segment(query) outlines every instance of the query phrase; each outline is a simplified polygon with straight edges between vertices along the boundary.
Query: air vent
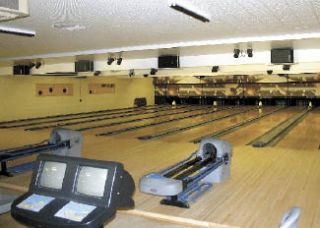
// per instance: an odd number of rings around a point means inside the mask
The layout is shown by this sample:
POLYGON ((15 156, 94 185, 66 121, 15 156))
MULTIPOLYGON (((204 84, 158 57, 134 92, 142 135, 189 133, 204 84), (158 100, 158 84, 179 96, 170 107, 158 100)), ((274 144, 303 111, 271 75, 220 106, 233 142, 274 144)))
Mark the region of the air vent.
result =
POLYGON ((2 0, 0 3, 0 22, 12 20, 19 18, 25 17, 29 16, 29 13, 28 0, 2 0))

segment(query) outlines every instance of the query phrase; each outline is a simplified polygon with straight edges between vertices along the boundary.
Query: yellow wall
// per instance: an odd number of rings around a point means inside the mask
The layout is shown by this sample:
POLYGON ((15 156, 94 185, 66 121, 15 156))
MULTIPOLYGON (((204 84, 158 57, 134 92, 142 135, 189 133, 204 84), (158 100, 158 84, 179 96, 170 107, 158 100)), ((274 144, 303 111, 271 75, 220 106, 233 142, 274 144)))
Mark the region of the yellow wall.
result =
POLYGON ((9 75, 13 73, 13 69, 12 66, 1 66, 0 64, 0 76, 4 76, 9 75))
POLYGON ((70 77, 12 76, 2 76, 0 79, 0 121, 43 116, 79 112, 83 112, 106 109, 129 107, 133 107, 135 97, 146 97, 148 106, 154 104, 154 88, 151 78, 122 79, 114 77, 90 77, 83 79, 79 79, 70 77), (37 96, 36 83, 69 83, 73 84, 73 96, 45 96, 41 97, 37 96), (105 94, 88 94, 88 83, 115 83, 115 93, 105 94))

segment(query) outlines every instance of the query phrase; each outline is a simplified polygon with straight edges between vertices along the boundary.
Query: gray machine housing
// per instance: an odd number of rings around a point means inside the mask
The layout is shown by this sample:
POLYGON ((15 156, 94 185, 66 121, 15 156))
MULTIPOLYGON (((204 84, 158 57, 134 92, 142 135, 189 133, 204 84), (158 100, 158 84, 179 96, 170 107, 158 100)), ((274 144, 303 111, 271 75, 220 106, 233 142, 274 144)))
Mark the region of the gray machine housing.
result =
POLYGON ((297 228, 298 226, 298 221, 301 213, 301 209, 298 207, 292 207, 292 208, 288 210, 282 218, 281 220, 280 227, 281 228, 297 228))
MULTIPOLYGON (((227 179, 230 175, 231 162, 232 152, 232 147, 230 143, 224 140, 213 138, 205 138, 201 140, 199 148, 196 152, 196 157, 202 158, 200 160, 205 160, 212 156, 212 151, 208 151, 214 149, 216 153, 215 157, 221 158, 227 155, 229 160, 214 170, 200 181, 204 182, 215 183, 219 183, 227 179)), ((160 173, 151 173, 144 176, 139 180, 139 187, 140 191, 145 193, 162 196, 174 196, 179 194, 184 191, 183 181, 162 176, 160 171, 160 173)))
POLYGON ((231 165, 232 151, 232 147, 230 143, 228 141, 215 138, 205 138, 203 139, 202 139, 198 150, 196 155, 204 160, 209 156, 208 152, 206 151, 206 147, 211 144, 215 147, 216 151, 216 157, 222 157, 228 154, 229 160, 227 163, 225 163, 217 168, 212 172, 204 178, 202 180, 203 182, 216 183, 220 183, 222 182, 230 176, 231 165))
MULTIPOLYGON (((48 139, 49 144, 53 145, 57 145, 62 143, 63 142, 68 142, 68 146, 62 146, 53 150, 52 149, 52 154, 56 155, 74 157, 81 157, 82 145, 83 138, 81 133, 77 131, 66 129, 61 128, 57 128, 52 130, 49 140, 48 139)), ((18 197, 18 195, 8 192, 0 191, 0 214, 8 212, 14 199, 18 197)))
POLYGON ((139 181, 139 187, 140 191, 146 193, 161 196, 173 196, 177 195, 183 191, 183 182, 180 180, 162 177, 160 178, 157 176, 150 174, 143 176, 139 181))
POLYGON ((12 202, 18 197, 19 197, 19 195, 9 192, 2 190, 0 190, 0 214, 6 213, 10 210, 12 202))
POLYGON ((56 155, 65 156, 77 157, 81 157, 82 146, 82 142, 83 140, 82 135, 80 132, 68 129, 60 128, 56 128, 52 130, 49 141, 50 144, 57 144, 63 141, 69 141, 69 146, 67 147, 63 147, 56 149, 52 151, 52 154, 56 155))

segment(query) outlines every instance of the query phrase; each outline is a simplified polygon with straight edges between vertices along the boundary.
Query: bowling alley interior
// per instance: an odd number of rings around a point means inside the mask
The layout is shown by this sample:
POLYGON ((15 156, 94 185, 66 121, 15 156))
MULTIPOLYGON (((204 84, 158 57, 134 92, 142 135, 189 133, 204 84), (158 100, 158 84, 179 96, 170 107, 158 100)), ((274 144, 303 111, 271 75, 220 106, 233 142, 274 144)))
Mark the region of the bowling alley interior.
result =
POLYGON ((15 228, 31 227, 132 228, 177 228, 190 227, 225 228, 317 228, 320 224, 320 0, 248 0, 244 1, 224 0, 95 0, 0 0, 0 227, 15 228))

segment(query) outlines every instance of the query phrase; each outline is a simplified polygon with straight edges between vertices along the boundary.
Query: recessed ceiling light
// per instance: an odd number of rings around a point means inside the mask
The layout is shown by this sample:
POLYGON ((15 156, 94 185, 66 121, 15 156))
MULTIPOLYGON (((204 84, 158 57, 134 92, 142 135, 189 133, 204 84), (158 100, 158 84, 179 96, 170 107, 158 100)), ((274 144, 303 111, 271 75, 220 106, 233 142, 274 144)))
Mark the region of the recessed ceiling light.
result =
POLYGON ((86 27, 82 25, 69 23, 56 23, 52 26, 55 28, 62 29, 70 31, 73 31, 86 29, 86 27))

